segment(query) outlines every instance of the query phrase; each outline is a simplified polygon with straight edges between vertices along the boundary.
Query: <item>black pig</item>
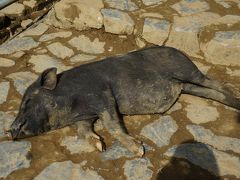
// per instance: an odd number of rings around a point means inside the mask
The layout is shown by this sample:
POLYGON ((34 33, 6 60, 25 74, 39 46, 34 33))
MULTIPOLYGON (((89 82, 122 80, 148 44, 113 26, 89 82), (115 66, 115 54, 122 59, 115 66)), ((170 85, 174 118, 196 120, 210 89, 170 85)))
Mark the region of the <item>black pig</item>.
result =
POLYGON ((128 135, 121 122, 121 116, 126 115, 164 113, 175 103, 181 93, 186 93, 214 100, 240 110, 240 99, 234 96, 232 92, 218 82, 210 79, 201 73, 195 65, 181 52, 173 48, 157 46, 129 53, 121 56, 110 57, 98 62, 86 64, 58 74, 56 74, 57 68, 51 68, 44 71, 39 77, 26 91, 22 100, 19 113, 9 130, 13 139, 23 138, 40 134, 52 130, 76 123, 79 125, 79 135, 91 135, 100 138, 92 130, 91 125, 97 118, 101 119, 106 129, 114 138, 119 140, 126 148, 139 155, 143 155, 143 148, 134 138, 128 135))

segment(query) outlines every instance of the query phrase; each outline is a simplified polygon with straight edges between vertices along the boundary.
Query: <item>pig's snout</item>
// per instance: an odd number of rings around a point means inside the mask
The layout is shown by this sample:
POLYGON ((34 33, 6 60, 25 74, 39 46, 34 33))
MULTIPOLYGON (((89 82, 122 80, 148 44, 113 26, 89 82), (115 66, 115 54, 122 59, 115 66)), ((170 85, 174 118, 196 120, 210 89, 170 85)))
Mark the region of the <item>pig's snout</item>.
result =
POLYGON ((12 140, 16 140, 18 136, 20 130, 19 129, 15 129, 13 127, 10 131, 10 137, 12 140))
POLYGON ((4 132, 11 140, 15 140, 17 137, 19 133, 19 129, 16 129, 12 128, 10 129, 5 129, 4 132))
POLYGON ((11 130, 9 129, 4 128, 4 134, 11 139, 12 139, 11 130))

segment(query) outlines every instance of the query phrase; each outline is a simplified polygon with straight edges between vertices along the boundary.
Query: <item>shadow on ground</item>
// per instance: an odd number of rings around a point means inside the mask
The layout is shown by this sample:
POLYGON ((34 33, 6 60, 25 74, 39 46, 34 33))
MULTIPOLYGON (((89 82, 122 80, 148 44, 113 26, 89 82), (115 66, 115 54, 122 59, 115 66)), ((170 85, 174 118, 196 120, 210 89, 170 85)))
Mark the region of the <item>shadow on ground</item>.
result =
MULTIPOLYGON (((221 178, 216 176, 208 171, 202 168, 191 163, 185 159, 181 158, 174 158, 180 155, 181 154, 183 150, 181 147, 177 147, 175 152, 172 158, 168 164, 158 172, 157 179, 158 180, 170 180, 168 179, 175 180, 220 180, 221 178)), ((204 149, 207 149, 207 151, 204 151, 203 160, 206 156, 206 161, 211 161, 211 165, 216 166, 210 168, 215 169, 215 173, 219 175, 219 169, 215 158, 213 152, 209 149, 207 145, 201 143, 204 149)), ((195 156, 199 156, 199 152, 193 152, 193 153, 188 156, 190 156, 194 157, 195 156)), ((185 141, 187 142, 180 143, 183 144, 189 143, 193 144, 198 142, 189 141, 185 141)))

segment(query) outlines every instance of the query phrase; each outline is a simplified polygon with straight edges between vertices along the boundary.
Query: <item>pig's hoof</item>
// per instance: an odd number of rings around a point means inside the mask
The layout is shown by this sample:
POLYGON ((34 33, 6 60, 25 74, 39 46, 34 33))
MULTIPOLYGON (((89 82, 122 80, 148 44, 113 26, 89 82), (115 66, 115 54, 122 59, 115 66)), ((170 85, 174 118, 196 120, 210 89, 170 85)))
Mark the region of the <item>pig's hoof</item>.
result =
POLYGON ((140 157, 143 157, 145 153, 145 152, 144 148, 141 144, 136 155, 140 157))
POLYGON ((93 139, 89 139, 89 141, 92 145, 96 147, 96 149, 100 151, 101 152, 105 151, 106 149, 105 148, 105 144, 102 140, 98 139, 94 138, 96 139, 91 138, 93 139))
POLYGON ((93 132, 90 132, 84 136, 90 141, 92 145, 94 145, 97 149, 98 150, 101 152, 105 151, 105 143, 103 142, 103 138, 102 138, 98 135, 93 132))
POLYGON ((136 156, 141 157, 143 157, 144 153, 145 153, 144 148, 142 145, 143 144, 137 143, 135 143, 135 145, 130 147, 129 150, 133 152, 136 156))
POLYGON ((97 142, 95 145, 97 149, 101 152, 105 151, 105 145, 101 142, 97 142))
POLYGON ((118 139, 121 141, 121 142, 125 147, 136 155, 140 157, 142 157, 144 154, 144 148, 141 143, 142 142, 138 142, 137 140, 130 136, 124 136, 118 139))

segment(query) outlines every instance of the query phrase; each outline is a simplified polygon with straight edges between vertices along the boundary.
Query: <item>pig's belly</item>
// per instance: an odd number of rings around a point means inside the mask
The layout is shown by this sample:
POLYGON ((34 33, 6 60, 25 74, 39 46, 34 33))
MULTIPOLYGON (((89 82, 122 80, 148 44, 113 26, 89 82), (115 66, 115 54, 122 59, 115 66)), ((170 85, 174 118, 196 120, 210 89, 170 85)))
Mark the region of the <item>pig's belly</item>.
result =
POLYGON ((170 81, 170 80, 159 79, 155 81, 149 81, 145 82, 140 80, 136 81, 133 83, 121 83, 121 86, 118 87, 118 92, 116 98, 118 105, 119 110, 121 114, 129 115, 142 114, 163 113, 169 109, 175 102, 179 96, 181 92, 182 88, 182 84, 180 83, 170 81))

